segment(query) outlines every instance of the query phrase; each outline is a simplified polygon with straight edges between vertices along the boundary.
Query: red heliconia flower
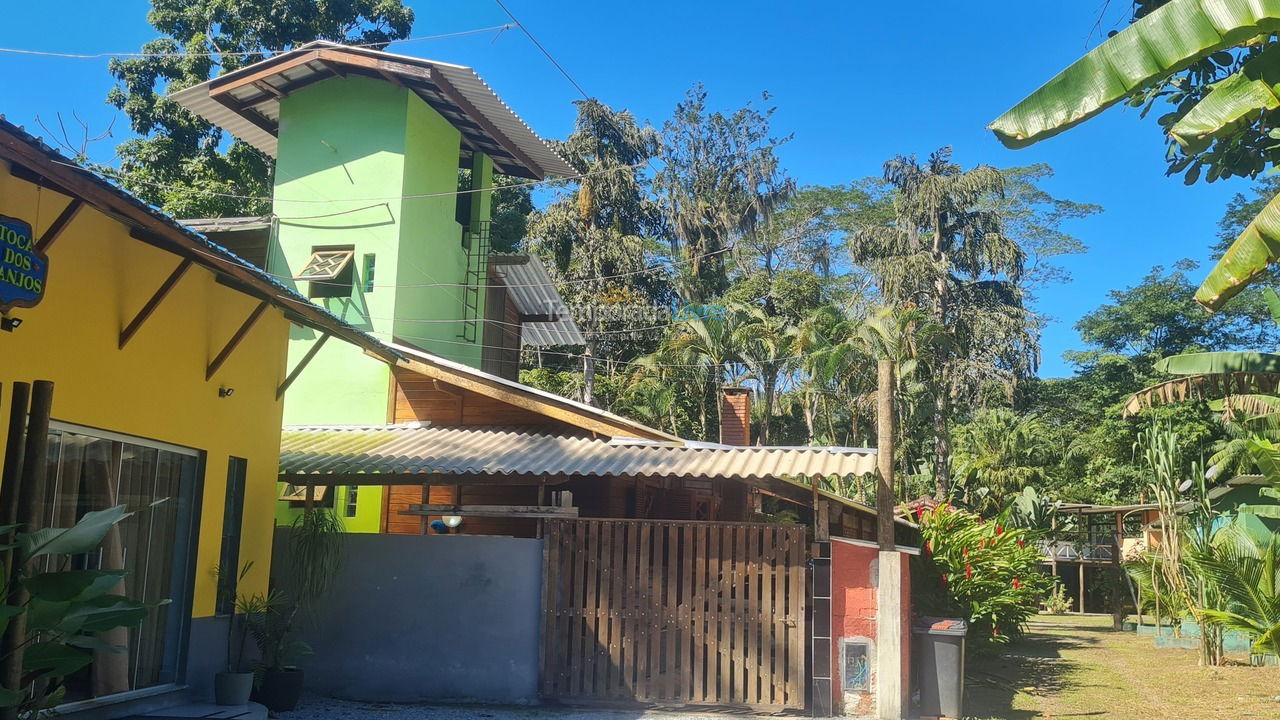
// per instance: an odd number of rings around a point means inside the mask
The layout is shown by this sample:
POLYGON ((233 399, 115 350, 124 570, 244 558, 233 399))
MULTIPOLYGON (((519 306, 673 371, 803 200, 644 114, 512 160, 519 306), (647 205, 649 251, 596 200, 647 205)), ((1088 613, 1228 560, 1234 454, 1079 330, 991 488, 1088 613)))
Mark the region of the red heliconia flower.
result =
POLYGON ((1018 542, 1018 547, 1023 549, 1024 543, 1023 539, 1020 539, 1016 542, 1018 542))
POLYGON ((999 635, 1000 633, 998 626, 993 626, 993 633, 992 631, 993 636, 995 635, 999 635))
POLYGON ((1014 589, 1020 589, 1023 587, 1023 583, 1019 580, 1021 579, 1015 577, 1012 582, 1014 589))
POLYGON ((972 564, 966 564, 966 576, 967 580, 972 578, 972 564))
POLYGON ((967 558, 969 554, 969 549, 967 548, 963 548, 963 557, 967 558))
POLYGON ((925 549, 926 553, 930 553, 932 552, 931 541, 926 539, 925 544, 925 549))
POLYGON ((1004 530, 1003 526, 999 524, 997 524, 996 528, 996 532, 997 536, 1003 534, 1004 530))
POLYGON ((941 577, 943 586, 945 587, 948 585, 949 577, 948 575, 944 573, 941 577))

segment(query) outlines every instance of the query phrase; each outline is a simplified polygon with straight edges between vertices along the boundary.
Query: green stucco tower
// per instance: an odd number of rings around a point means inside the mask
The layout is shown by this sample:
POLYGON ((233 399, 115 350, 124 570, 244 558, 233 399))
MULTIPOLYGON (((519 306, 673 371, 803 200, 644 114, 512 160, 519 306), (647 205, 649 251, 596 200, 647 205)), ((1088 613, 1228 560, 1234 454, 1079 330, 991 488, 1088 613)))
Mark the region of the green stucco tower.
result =
MULTIPOLYGON (((280 277, 294 278, 299 290, 352 324, 386 341, 407 342, 453 360, 479 368, 482 359, 483 277, 476 276, 488 246, 480 230, 489 220, 490 192, 458 193, 461 132, 416 94, 387 80, 354 75, 320 81, 281 99, 273 212, 277 219, 268 270, 280 277)), ((320 347, 287 395, 284 413, 285 424, 380 424, 386 422, 393 389, 388 364, 363 356, 352 344, 334 343, 320 347)), ((339 488, 333 500, 352 531, 378 531, 382 488, 364 486, 353 499, 351 488, 339 488)), ((313 331, 295 327, 290 343, 290 367, 302 361, 319 340, 313 331)), ((489 156, 478 152, 471 157, 472 190, 491 187, 493 166, 489 156)), ((281 503, 279 518, 288 519, 296 512, 281 503)))
MULTIPOLYGON (((495 293, 493 326, 492 352, 485 353, 491 192, 494 172, 531 179, 572 175, 575 171, 505 105, 472 68, 317 40, 169 95, 172 100, 277 161, 270 218, 232 218, 206 222, 207 232, 222 231, 247 262, 257 264, 349 323, 387 342, 401 342, 472 367, 513 367, 503 354, 518 350, 524 334, 508 332, 512 308, 519 311, 516 323, 556 324, 557 312, 526 284, 526 300, 495 293)), ((311 330, 295 328, 291 337, 284 421, 287 425, 380 424, 387 422, 395 401, 391 367, 344 343, 328 343, 311 330)), ((379 531, 382 489, 367 486, 357 493, 343 487, 330 499, 353 531, 379 531)), ((278 518, 287 522, 298 509, 282 501, 278 518)), ((542 331, 542 344, 566 337, 542 331)))

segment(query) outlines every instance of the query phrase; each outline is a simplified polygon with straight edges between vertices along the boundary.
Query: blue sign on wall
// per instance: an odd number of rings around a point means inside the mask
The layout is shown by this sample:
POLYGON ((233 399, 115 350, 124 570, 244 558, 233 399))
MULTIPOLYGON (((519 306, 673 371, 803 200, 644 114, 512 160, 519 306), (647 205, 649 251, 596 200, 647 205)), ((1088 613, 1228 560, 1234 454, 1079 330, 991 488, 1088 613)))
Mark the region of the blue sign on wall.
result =
POLYGON ((19 219, 0 215, 0 311, 13 307, 32 307, 42 299, 47 279, 48 269, 47 256, 35 248, 31 225, 19 219))

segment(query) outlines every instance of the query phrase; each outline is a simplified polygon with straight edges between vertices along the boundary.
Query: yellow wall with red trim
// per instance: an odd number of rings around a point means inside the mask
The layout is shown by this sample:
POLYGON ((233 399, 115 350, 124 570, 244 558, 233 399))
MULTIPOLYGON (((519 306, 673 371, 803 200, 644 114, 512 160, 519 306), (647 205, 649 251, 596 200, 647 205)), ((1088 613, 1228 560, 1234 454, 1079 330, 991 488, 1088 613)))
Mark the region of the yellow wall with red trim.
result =
MULTIPOLYGON (((285 376, 290 323, 276 306, 267 309, 212 379, 205 381, 206 368, 260 301, 216 282, 212 271, 193 265, 124 349, 118 349, 119 334, 180 261, 179 256, 132 238, 127 226, 86 205, 48 250, 49 272, 44 299, 33 308, 15 308, 10 314, 23 320, 16 332, 0 332, 0 422, 7 423, 13 381, 51 380, 55 383, 53 419, 193 448, 205 452, 192 616, 213 615, 216 585, 213 570, 219 560, 228 458, 234 455, 249 460, 240 559, 255 563, 240 592, 266 592, 270 564, 282 409, 274 394, 285 376), (234 388, 231 397, 219 398, 219 387, 234 388)), ((0 160, 0 213, 28 221, 38 238, 69 202, 69 197, 14 177, 0 160)))

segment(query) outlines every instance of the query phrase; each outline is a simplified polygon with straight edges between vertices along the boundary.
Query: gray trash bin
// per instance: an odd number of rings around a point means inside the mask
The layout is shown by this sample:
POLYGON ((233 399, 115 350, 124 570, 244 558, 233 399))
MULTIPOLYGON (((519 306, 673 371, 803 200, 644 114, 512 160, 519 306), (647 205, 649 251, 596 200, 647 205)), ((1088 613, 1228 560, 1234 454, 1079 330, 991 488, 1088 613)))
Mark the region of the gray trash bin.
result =
POLYGON ((963 718, 964 665, 965 643, 967 624, 964 620, 958 619, 923 617, 918 620, 912 629, 916 639, 919 674, 920 704, 919 714, 924 717, 963 718))

